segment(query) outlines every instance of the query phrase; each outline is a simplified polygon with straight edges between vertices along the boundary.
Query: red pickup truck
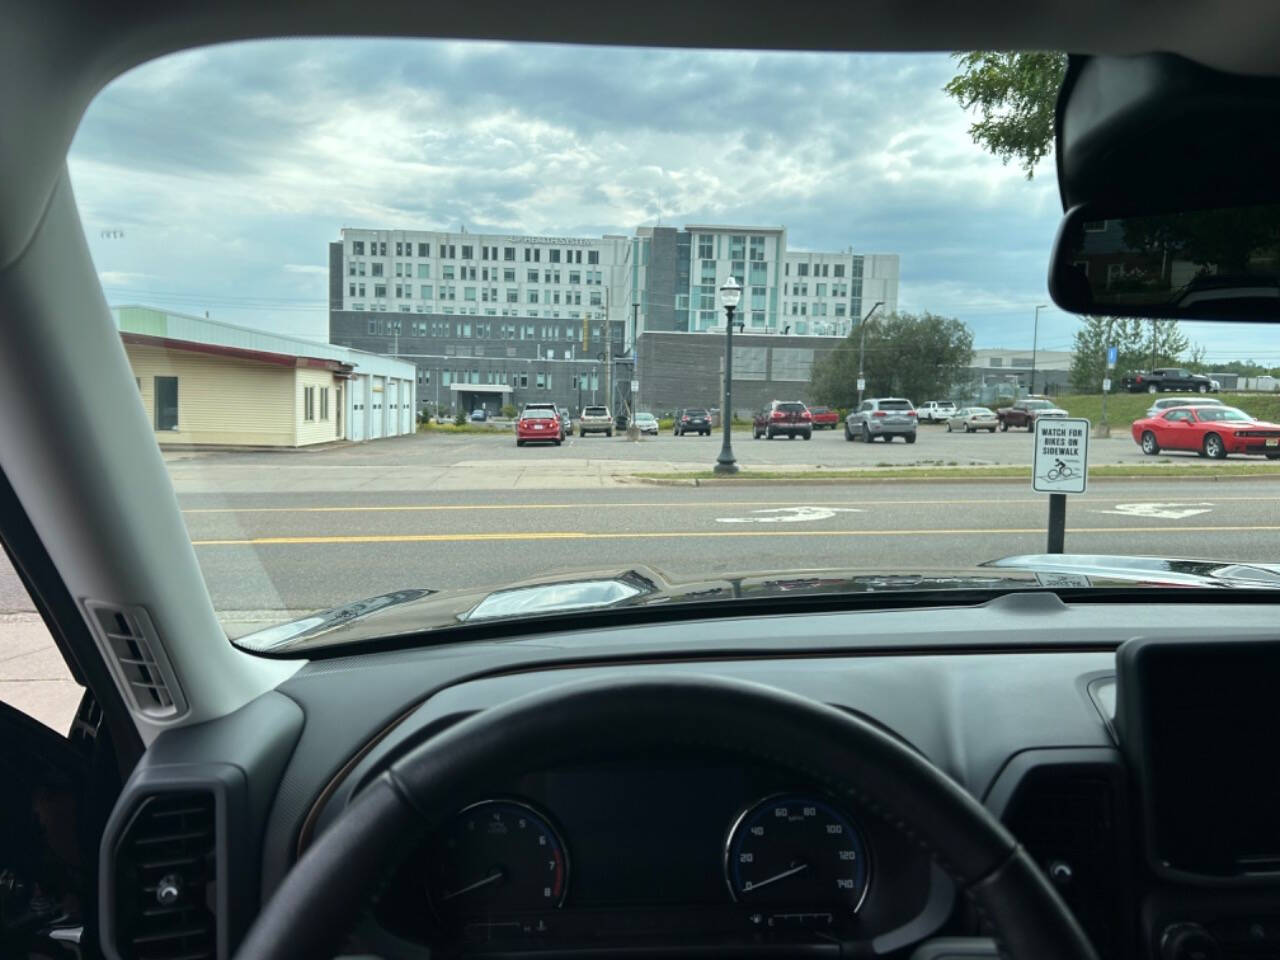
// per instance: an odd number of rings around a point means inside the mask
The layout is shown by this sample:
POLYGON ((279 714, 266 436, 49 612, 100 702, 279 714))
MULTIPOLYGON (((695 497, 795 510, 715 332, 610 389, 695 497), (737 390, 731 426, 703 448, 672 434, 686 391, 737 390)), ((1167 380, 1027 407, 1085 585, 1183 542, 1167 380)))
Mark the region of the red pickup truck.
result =
POLYGON ((813 430, 824 429, 836 429, 840 422, 840 418, 838 412, 826 406, 809 407, 813 430))
POLYGON ((1024 427, 1028 430, 1034 430, 1036 419, 1043 417, 1067 417, 1067 411, 1058 407, 1051 401, 1041 398, 1026 398, 1014 402, 1011 406, 999 408, 996 412, 1002 432, 1014 427, 1024 427))

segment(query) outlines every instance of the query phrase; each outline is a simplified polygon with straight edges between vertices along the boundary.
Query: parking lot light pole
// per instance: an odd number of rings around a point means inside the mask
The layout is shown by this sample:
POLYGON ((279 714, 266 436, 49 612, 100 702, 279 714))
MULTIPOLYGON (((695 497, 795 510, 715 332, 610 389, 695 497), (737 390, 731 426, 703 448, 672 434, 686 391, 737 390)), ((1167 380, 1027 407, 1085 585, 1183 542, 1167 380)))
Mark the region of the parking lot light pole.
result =
POLYGON ((722 447, 713 470, 717 474, 736 474, 739 469, 734 457, 731 444, 732 395, 732 336, 734 321, 734 314, 741 297, 741 289, 735 277, 730 276, 720 288, 720 298, 726 313, 726 329, 723 397, 721 411, 723 434, 722 447))
POLYGON ((858 377, 858 404, 860 405, 863 399, 864 369, 865 334, 866 325, 876 310, 884 305, 884 301, 877 301, 862 319, 859 326, 860 339, 858 377))

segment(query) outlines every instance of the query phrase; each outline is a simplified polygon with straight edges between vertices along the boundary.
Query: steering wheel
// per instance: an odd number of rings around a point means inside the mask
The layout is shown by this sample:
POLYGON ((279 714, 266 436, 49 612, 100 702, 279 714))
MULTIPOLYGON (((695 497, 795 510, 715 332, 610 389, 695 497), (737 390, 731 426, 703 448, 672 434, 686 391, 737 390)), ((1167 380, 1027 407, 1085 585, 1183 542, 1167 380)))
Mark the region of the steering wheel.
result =
POLYGON ((503 779, 552 766, 620 752, 690 747, 712 749, 796 774, 884 819, 925 851, 948 873, 992 931, 1002 955, 1020 960, 1096 960, 1096 954, 1077 922, 1026 851, 974 798, 907 745, 851 714, 771 687, 726 678, 646 675, 561 685, 477 713, 417 746, 369 784, 334 824, 316 839, 261 911, 237 952, 237 960, 289 960, 329 958, 338 953, 377 890, 419 838, 440 825, 463 803, 503 779))

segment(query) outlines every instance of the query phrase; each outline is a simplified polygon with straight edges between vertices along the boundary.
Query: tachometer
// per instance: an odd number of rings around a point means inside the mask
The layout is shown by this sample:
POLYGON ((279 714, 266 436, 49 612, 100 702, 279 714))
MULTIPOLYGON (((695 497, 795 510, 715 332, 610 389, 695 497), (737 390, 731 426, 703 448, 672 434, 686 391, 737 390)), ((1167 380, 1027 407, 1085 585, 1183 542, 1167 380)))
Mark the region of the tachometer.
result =
POLYGON ((733 899, 763 905, 846 908, 854 912, 860 907, 869 887, 870 864, 866 845, 853 821, 825 800, 802 795, 780 795, 764 799, 747 809, 731 828, 726 847, 725 874, 733 899))
POLYGON ((432 906, 441 920, 495 915, 560 907, 567 893, 569 865, 564 843, 546 816, 526 804, 512 800, 486 800, 464 808, 440 833, 433 845, 428 890, 432 906))

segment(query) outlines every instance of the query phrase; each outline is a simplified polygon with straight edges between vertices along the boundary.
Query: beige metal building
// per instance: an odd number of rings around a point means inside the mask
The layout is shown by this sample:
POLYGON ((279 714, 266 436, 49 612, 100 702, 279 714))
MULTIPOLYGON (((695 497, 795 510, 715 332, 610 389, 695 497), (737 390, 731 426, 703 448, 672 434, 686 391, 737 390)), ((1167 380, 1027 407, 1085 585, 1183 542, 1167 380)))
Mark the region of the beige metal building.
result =
POLYGON ((411 433, 415 430, 415 366, 411 363, 339 346, 263 332, 211 320, 131 305, 113 309, 142 400, 161 446, 220 445, 267 447, 298 447, 340 440, 359 441, 411 433))

